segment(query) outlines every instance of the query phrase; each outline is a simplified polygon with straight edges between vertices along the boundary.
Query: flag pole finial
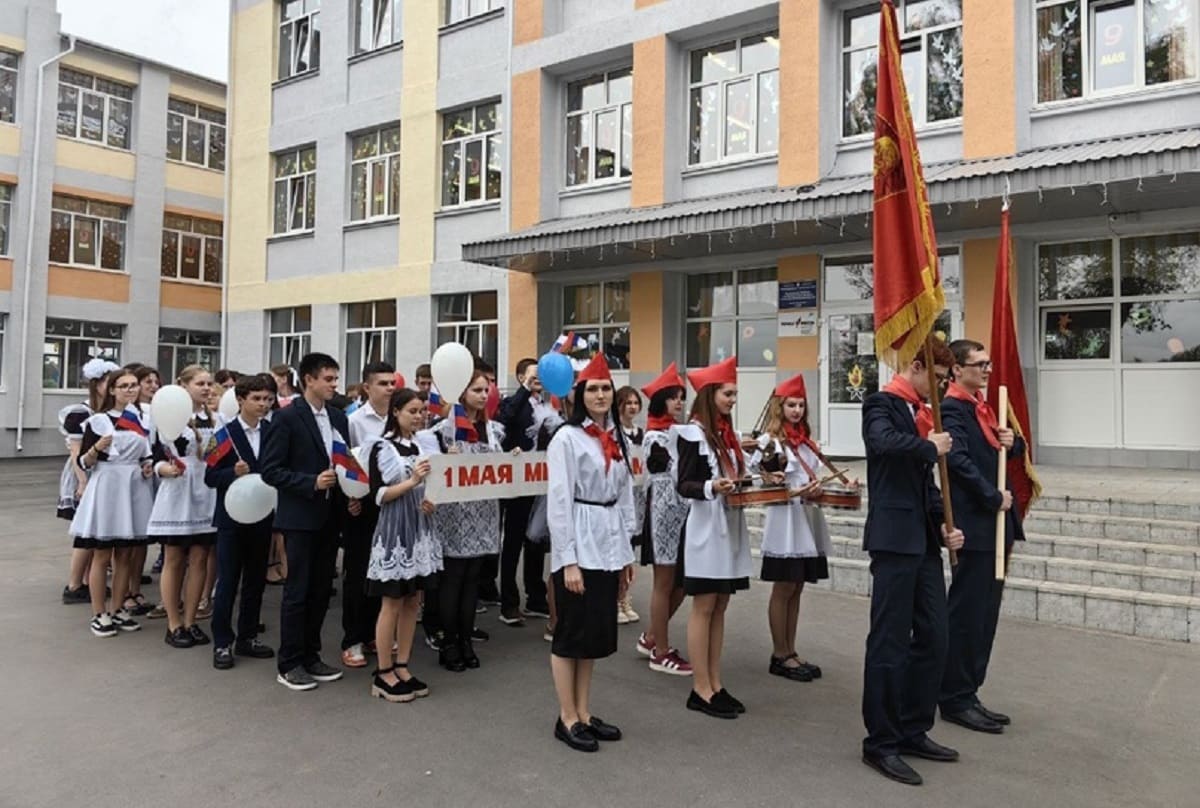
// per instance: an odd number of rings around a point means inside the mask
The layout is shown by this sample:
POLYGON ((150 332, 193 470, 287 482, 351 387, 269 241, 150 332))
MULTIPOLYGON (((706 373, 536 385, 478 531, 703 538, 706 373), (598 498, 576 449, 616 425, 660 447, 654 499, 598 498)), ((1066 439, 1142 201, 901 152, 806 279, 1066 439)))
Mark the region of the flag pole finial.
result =
POLYGON ((1011 180, 1007 175, 1005 178, 1005 188, 1002 200, 1002 212, 1006 212, 1010 210, 1011 206, 1011 180))

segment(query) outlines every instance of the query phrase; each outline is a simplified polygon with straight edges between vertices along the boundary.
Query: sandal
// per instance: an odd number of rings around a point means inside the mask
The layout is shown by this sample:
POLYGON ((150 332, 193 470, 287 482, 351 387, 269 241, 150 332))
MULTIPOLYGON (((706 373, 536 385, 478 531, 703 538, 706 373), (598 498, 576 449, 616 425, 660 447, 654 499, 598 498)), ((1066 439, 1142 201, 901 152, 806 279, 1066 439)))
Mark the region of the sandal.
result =
POLYGON ((271 573, 272 568, 280 567, 282 563, 278 561, 268 564, 268 570, 265 581, 267 585, 279 586, 285 584, 287 579, 283 576, 272 578, 271 573))
POLYGON ((808 671, 812 679, 819 679, 823 675, 820 667, 799 658, 798 654, 792 654, 787 658, 796 660, 800 667, 808 671))

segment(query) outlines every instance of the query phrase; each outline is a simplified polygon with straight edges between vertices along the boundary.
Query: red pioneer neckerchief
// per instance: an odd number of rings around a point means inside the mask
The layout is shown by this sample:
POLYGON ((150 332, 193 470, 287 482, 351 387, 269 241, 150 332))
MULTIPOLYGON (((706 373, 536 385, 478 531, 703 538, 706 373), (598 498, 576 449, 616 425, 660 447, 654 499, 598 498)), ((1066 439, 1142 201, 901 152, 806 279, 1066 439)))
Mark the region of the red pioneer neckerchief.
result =
POLYGON ((946 397, 958 399, 973 405, 977 421, 989 445, 994 449, 999 450, 1000 446, 998 420, 996 414, 986 401, 981 392, 973 395, 956 382, 951 382, 947 387, 946 397))
POLYGON ((593 422, 584 428, 585 432, 599 441, 605 458, 605 472, 609 471, 613 460, 620 460, 622 456, 620 447, 610 431, 603 429, 593 422))
POLYGON ((925 439, 933 429, 933 418, 932 411, 926 402, 919 396, 909 380, 902 376, 897 375, 883 388, 883 392, 895 395, 910 404, 918 408, 914 416, 919 436, 925 439))

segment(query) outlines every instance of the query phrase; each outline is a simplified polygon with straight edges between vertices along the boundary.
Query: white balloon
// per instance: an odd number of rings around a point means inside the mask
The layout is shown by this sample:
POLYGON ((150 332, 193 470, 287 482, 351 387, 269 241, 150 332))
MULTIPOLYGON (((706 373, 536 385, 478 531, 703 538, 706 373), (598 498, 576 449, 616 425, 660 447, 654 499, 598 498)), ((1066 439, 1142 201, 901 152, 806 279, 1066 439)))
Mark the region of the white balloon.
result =
POLYGON ((445 398, 447 402, 452 403, 457 401, 469 383, 474 370, 474 357, 469 349, 457 342, 448 342, 438 347, 431 358, 431 373, 438 390, 445 398))
POLYGON ((277 501, 277 491, 263 481, 259 474, 246 474, 236 479, 225 492, 225 510, 233 520, 242 524, 254 524, 264 519, 275 509, 277 501))
POLYGON ((218 404, 218 412, 227 423, 233 421, 237 416, 239 412, 239 408, 234 389, 229 387, 222 395, 218 404))
POLYGON ((191 396, 183 387, 176 385, 167 385, 160 388, 153 397, 150 407, 154 423, 160 437, 171 442, 180 436, 194 412, 194 404, 191 396))
POLYGON ((340 488, 347 497, 357 499, 361 499, 365 497, 369 494, 370 488, 369 483, 365 481, 361 481, 348 478, 342 468, 338 467, 336 470, 337 477, 340 488))

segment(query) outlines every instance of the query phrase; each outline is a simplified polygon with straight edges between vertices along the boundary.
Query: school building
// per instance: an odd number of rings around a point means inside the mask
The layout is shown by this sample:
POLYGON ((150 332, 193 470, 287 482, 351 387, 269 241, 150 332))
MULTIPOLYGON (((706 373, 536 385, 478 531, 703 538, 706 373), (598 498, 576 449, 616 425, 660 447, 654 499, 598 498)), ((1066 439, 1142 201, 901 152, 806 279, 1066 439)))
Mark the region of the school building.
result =
POLYGON ((220 354, 225 164, 225 86, 208 79, 62 34, 54 0, 6 0, 0 4, 0 457, 64 454, 57 413, 87 396, 80 369, 93 356, 157 365, 166 380, 188 363, 201 362, 216 367, 220 354))
MULTIPOLYGON (((389 358, 408 374, 444 339, 462 340, 509 375, 517 358, 542 354, 561 332, 575 332, 606 353, 621 382, 646 383, 671 359, 693 368, 736 354, 740 365, 740 427, 749 428, 776 380, 804 372, 820 438, 834 455, 861 453, 859 401, 888 378, 873 353, 871 236, 872 136, 879 6, 860 0, 378 0, 233 0, 227 338, 233 365, 255 368, 319 348, 341 357, 350 377, 366 358, 389 358)), ((897 0, 905 73, 935 217, 948 305, 940 330, 950 337, 988 338, 1001 203, 1011 199, 1020 339, 1041 463, 1200 468, 1200 76, 1200 0, 897 0)))

